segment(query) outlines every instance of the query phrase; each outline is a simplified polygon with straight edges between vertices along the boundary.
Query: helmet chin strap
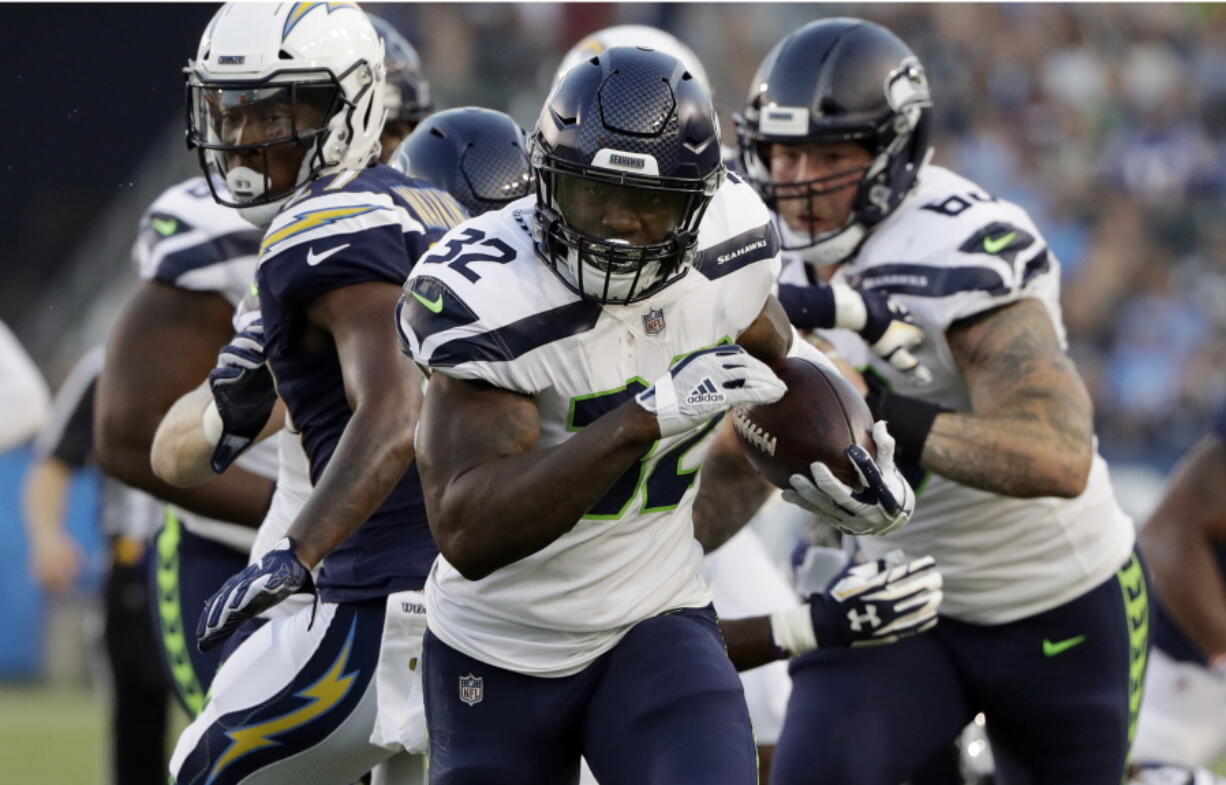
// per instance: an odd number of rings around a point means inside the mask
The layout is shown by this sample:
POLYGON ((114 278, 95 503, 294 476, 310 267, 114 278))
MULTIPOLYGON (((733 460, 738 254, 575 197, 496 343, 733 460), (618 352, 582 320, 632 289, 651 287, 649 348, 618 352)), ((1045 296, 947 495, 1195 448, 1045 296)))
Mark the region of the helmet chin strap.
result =
POLYGON ((865 227, 858 222, 850 221, 841 228, 815 237, 807 232, 793 230, 780 216, 777 220, 777 225, 786 246, 797 248, 793 252, 807 262, 822 267, 835 265, 845 261, 853 255, 863 241, 867 233, 865 227))
POLYGON ((266 229, 289 197, 287 196, 269 203, 236 208, 239 215, 257 228, 266 229))

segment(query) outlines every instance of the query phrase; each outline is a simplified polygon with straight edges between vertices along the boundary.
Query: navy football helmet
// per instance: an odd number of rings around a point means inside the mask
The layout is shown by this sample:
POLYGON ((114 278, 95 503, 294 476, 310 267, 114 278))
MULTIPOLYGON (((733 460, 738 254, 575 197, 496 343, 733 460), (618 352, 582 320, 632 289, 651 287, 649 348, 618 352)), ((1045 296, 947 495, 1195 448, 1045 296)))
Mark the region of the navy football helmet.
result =
POLYGON ((533 184, 527 151, 526 133, 507 114, 483 108, 467 107, 447 110, 426 118, 397 149, 389 164, 406 174, 421 178, 453 196, 474 217, 532 193, 533 184))
POLYGON ((780 199, 805 199, 847 187, 857 187, 852 210, 843 226, 823 233, 797 232, 778 220, 784 249, 797 252, 817 264, 837 263, 854 254, 870 228, 892 213, 914 186, 919 171, 930 154, 931 99, 924 70, 913 52, 903 41, 881 25, 853 18, 834 18, 811 23, 786 36, 768 54, 754 77, 743 113, 736 117, 740 163, 747 177, 771 209, 777 211, 780 199), (799 183, 774 183, 769 170, 771 144, 840 142, 858 141, 873 158, 861 168, 799 183), (860 175, 847 185, 849 176, 860 175))
POLYGON ((407 124, 409 130, 432 112, 433 108, 429 85, 423 73, 419 56, 415 49, 393 25, 385 20, 372 14, 366 14, 379 37, 384 43, 386 72, 385 105, 388 111, 386 123, 398 122, 407 124))
POLYGON ((554 87, 538 119, 530 150, 538 197, 533 230, 539 254, 569 287, 584 297, 603 303, 630 303, 647 297, 685 275, 696 253, 700 220, 724 177, 717 120, 710 97, 680 61, 669 55, 643 48, 615 47, 594 56, 569 72, 554 87))

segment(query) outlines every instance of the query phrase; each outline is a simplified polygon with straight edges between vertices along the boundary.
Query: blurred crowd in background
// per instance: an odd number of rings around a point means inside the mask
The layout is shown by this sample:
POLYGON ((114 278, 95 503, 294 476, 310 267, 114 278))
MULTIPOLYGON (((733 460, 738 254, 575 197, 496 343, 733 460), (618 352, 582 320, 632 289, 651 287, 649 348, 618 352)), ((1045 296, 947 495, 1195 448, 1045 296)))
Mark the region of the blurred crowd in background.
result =
POLYGON ((928 69, 936 106, 936 162, 950 166, 1030 211, 1064 266, 1063 304, 1071 351, 1097 405, 1098 433, 1107 457, 1165 467, 1205 429, 1213 408, 1226 396, 1226 139, 1226 6, 1169 4, 1069 5, 1033 4, 808 5, 688 4, 594 5, 381 5, 377 10, 409 32, 442 105, 479 104, 508 111, 530 129, 562 54, 585 33, 620 21, 652 24, 676 34, 696 51, 711 77, 727 143, 735 144, 732 114, 739 110, 757 66, 774 42, 803 23, 822 16, 855 15, 883 23, 909 43, 928 69))
MULTIPOLYGON (((1096 402, 1099 438, 1107 458, 1166 469, 1207 425, 1209 414, 1226 392, 1226 222, 1226 6, 1169 4, 1060 5, 1048 4, 452 4, 376 4, 370 9, 397 25, 419 50, 439 108, 474 104, 504 110, 531 129, 563 53, 587 33, 615 23, 648 23, 672 32, 695 49, 711 77, 727 143, 735 144, 732 115, 739 110, 756 67, 773 44, 788 31, 822 16, 858 15, 884 23, 911 44, 928 69, 936 106, 936 159, 1029 209, 1063 264, 1065 317, 1071 350, 1096 402)), ((100 206, 88 232, 78 226, 77 251, 56 262, 41 258, 6 269, 11 291, 0 293, 1 315, 27 343, 54 385, 98 335, 63 341, 63 308, 75 309, 91 334, 106 328, 120 289, 133 284, 125 253, 146 198, 196 169, 184 148, 174 68, 152 82, 165 106, 165 129, 159 155, 150 153, 110 199, 130 201, 125 214, 100 206), (42 300, 53 290, 60 299, 55 313, 42 300)), ((180 6, 183 38, 192 40, 209 8, 180 6)), ((135 85, 111 96, 141 95, 135 85)), ((60 224, 40 224, 55 235, 60 224)), ((195 53, 189 45, 178 63, 195 53)))

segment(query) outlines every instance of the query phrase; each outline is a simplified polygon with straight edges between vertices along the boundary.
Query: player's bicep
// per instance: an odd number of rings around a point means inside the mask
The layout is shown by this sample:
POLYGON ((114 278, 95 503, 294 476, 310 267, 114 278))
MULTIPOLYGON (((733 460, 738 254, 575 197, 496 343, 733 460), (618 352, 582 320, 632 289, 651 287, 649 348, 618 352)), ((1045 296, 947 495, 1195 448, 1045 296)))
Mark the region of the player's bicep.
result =
POLYGON ((232 335, 231 317, 234 309, 225 298, 214 292, 190 291, 156 281, 142 283, 119 317, 109 337, 105 366, 98 383, 96 433, 99 451, 104 455, 116 440, 149 443, 162 416, 181 395, 197 386, 216 363, 217 353, 232 335))
POLYGON ((990 414, 1038 407, 1061 423, 1088 437, 1092 429, 1090 398, 1071 361, 1064 352, 1054 326, 1043 303, 1033 297, 1024 299, 961 320, 949 326, 946 336, 953 358, 966 381, 974 414, 990 414))
POLYGON ((384 282, 366 282, 335 289, 320 296, 307 307, 307 316, 311 324, 330 333, 340 362, 347 401, 355 412, 363 405, 381 401, 399 402, 415 416, 420 404, 421 374, 411 362, 407 362, 401 353, 398 337, 391 317, 400 295, 400 287, 384 282))
POLYGON ((774 295, 770 295, 757 317, 737 338, 736 342, 752 355, 765 362, 769 362, 781 359, 786 356, 792 340, 792 328, 783 307, 774 295))
POLYGON ((465 473, 485 463, 536 449, 540 433, 540 413, 533 398, 481 382, 458 379, 443 373, 433 373, 427 392, 417 437, 417 456, 428 510, 438 511, 449 486, 465 473))

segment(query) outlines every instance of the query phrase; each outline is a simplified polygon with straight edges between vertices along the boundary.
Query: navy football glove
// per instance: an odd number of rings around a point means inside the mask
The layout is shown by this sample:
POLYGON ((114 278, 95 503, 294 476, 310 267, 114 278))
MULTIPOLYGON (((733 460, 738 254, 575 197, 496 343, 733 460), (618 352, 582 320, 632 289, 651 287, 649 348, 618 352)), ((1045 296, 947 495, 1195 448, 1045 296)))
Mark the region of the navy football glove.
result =
MULTIPOLYGON (((211 460, 213 472, 222 473, 254 441, 264 427, 277 400, 275 385, 264 354, 264 331, 259 312, 252 311, 230 343, 220 351, 217 365, 209 375, 209 383, 213 396, 216 415, 220 418, 220 430, 211 460)), ((206 410, 206 436, 217 427, 208 424, 210 412, 206 410)))
POLYGON ((806 605, 777 612, 770 617, 775 644, 792 656, 818 648, 859 646, 885 644, 926 631, 936 625, 938 608, 942 599, 942 578, 930 556, 908 561, 899 550, 881 559, 849 567, 839 574, 825 591, 810 595, 806 605))
POLYGON ((310 572, 298 559, 294 552, 294 540, 286 536, 270 549, 259 562, 230 577, 206 603, 197 625, 197 643, 200 651, 207 651, 222 643, 244 622, 298 592, 314 592, 314 584, 310 572))

